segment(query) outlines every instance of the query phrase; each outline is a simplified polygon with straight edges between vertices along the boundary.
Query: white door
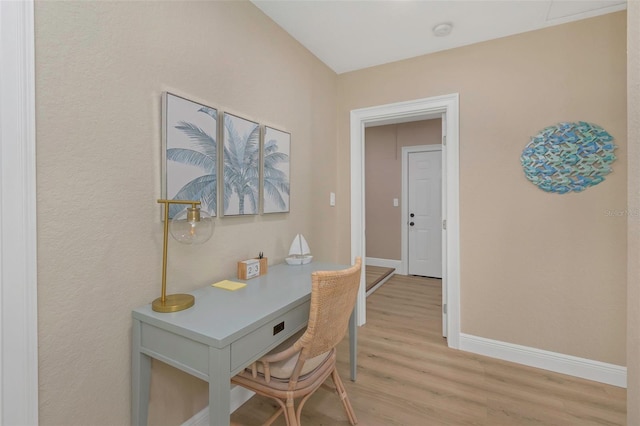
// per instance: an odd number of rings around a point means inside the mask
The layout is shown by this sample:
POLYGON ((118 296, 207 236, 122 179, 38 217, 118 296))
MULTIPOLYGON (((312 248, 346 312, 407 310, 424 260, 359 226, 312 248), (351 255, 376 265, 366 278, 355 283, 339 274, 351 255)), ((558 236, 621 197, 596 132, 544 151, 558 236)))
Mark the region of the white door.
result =
POLYGON ((408 153, 408 201, 407 233, 408 239, 408 274, 432 277, 442 278, 442 215, 441 202, 442 194, 441 171, 441 150, 408 153))

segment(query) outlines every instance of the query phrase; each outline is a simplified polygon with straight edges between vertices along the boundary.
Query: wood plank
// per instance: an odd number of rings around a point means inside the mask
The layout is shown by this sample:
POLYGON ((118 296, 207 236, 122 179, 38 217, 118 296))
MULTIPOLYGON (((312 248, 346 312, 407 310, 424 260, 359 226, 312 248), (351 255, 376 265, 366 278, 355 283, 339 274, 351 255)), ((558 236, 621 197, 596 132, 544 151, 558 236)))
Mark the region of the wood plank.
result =
POLYGON ((389 268, 376 266, 366 265, 365 270, 365 275, 366 289, 367 291, 373 287, 385 278, 390 275, 394 273, 395 269, 393 268, 389 268))
MULTIPOLYGON (((338 367, 361 425, 406 425, 626 425, 626 390, 586 380, 460 351, 449 349, 441 335, 441 280, 395 275, 367 299, 367 324, 359 329, 358 381, 349 382, 348 339, 343 340, 338 348, 338 367)), ((338 396, 325 390, 318 390, 304 406, 302 422, 305 426, 349 425, 338 396)), ((275 405, 263 397, 255 396, 232 415, 234 422, 245 426, 261 424, 275 409, 275 405)), ((285 425, 281 417, 273 425, 285 425)))

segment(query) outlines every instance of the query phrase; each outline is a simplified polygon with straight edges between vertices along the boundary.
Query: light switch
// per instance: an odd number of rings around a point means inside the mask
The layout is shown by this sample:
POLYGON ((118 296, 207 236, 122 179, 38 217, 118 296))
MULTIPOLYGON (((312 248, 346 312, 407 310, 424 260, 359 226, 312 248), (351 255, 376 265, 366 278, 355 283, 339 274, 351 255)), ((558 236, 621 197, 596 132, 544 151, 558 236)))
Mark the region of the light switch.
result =
POLYGON ((394 198, 393 201, 393 205, 394 207, 398 207, 399 206, 399 202, 398 198, 394 198))
POLYGON ((336 201, 335 194, 336 193, 332 192, 330 194, 330 206, 335 206, 336 201))

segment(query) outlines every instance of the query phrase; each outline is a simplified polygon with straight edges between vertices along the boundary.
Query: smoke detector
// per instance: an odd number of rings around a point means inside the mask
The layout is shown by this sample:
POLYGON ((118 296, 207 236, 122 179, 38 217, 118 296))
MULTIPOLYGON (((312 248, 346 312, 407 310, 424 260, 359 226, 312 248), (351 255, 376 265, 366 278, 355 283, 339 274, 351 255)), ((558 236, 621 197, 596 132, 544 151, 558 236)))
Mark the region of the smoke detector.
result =
POLYGON ((451 33, 453 25, 450 23, 442 23, 435 25, 432 30, 435 36, 439 37, 443 37, 448 35, 451 33))

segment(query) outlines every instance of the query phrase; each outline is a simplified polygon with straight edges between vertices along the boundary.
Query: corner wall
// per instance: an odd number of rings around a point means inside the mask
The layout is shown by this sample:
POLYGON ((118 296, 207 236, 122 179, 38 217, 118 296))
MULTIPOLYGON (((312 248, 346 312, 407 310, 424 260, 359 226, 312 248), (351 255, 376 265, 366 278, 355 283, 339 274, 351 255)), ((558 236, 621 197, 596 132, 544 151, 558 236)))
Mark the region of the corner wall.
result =
MULTIPOLYGON (((159 199, 161 148, 161 92, 167 91, 291 132, 291 213, 215 219, 214 237, 203 246, 189 247, 169 242, 168 288, 170 292, 188 291, 236 274, 236 262, 264 251, 272 264, 283 261, 295 233, 304 232, 316 258, 337 261, 335 227, 336 210, 328 206, 328 190, 335 191, 336 75, 249 2, 95 2, 91 1, 43 2, 35 3, 36 31, 37 179, 40 425, 125 425, 130 423, 131 310, 156 298, 160 293, 162 242, 159 199)), ((149 424, 181 424, 207 404, 207 387, 201 381, 154 361, 149 424)))
MULTIPOLYGON (((355 109, 459 92, 460 102, 461 329, 462 333, 623 366, 626 365, 626 218, 616 215, 627 208, 626 49, 626 13, 621 12, 339 75, 339 171, 341 192, 349 193, 349 112, 355 109), (618 160, 613 164, 614 172, 602 183, 581 193, 562 195, 543 192, 525 179, 519 160, 523 148, 537 132, 560 121, 589 121, 602 126, 616 138, 618 160)), ((348 206, 340 216, 340 229, 348 229, 348 206)), ((349 250, 348 233, 341 232, 344 249, 349 250)))

